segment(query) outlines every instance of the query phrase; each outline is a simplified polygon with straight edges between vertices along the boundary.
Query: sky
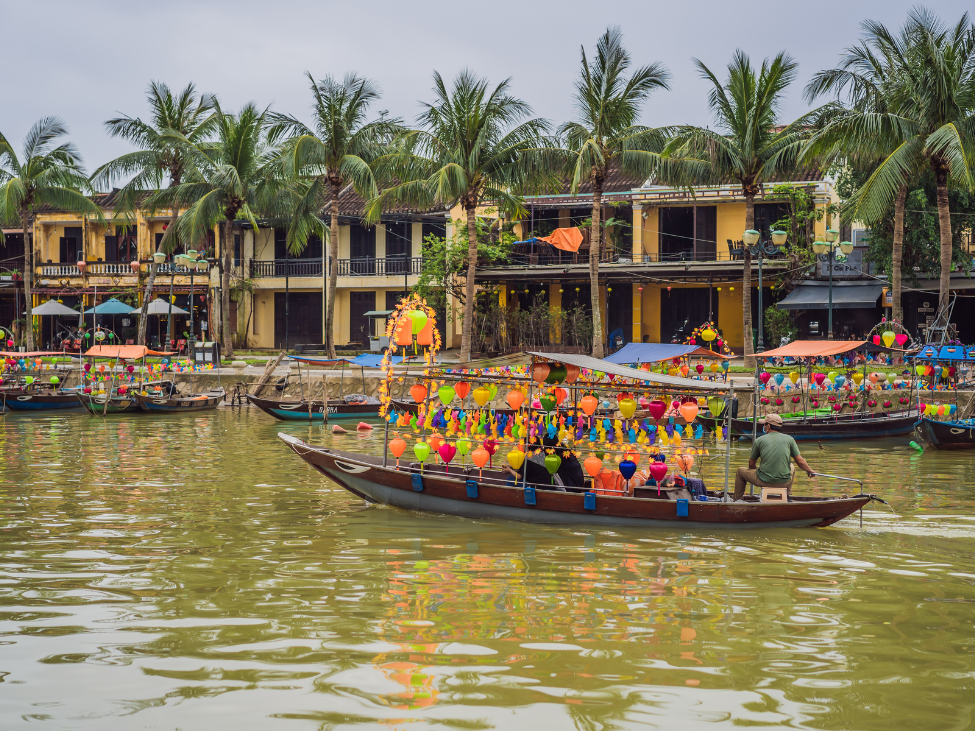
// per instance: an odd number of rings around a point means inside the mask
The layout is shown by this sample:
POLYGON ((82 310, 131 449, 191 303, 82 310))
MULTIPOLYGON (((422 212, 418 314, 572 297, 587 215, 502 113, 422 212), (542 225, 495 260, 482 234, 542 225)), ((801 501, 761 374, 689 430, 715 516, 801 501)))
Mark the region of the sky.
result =
MULTIPOLYGON (((176 90, 193 81, 200 90, 218 94, 224 109, 233 110, 250 101, 307 119, 311 99, 305 70, 319 78, 353 71, 377 81, 384 95, 375 108, 412 121, 431 92, 433 69, 449 79, 466 67, 496 83, 511 76, 513 93, 531 104, 536 115, 558 123, 571 117, 573 83, 579 72, 581 45, 590 53, 607 26, 620 25, 635 66, 661 61, 671 72, 671 90, 655 92, 642 111, 643 124, 711 124, 707 101, 709 83, 700 77, 691 60, 697 56, 720 77, 738 47, 757 61, 785 50, 799 62, 799 76, 783 104, 782 121, 790 121, 809 109, 800 91, 815 72, 835 65, 844 49, 859 40, 862 20, 869 18, 899 29, 913 3, 896 0, 821 0, 814 4, 780 0, 670 2, 617 0, 607 4, 560 0, 495 0, 485 3, 450 3, 437 0, 334 2, 303 0, 170 0, 150 3, 143 0, 0 0, 7 73, 3 74, 0 131, 18 147, 33 121, 49 114, 63 119, 89 171, 131 148, 105 135, 103 122, 119 113, 135 116, 147 115, 145 90, 150 80, 163 81, 176 90)), ((939 0, 925 5, 953 24, 969 5, 962 0, 939 0)))

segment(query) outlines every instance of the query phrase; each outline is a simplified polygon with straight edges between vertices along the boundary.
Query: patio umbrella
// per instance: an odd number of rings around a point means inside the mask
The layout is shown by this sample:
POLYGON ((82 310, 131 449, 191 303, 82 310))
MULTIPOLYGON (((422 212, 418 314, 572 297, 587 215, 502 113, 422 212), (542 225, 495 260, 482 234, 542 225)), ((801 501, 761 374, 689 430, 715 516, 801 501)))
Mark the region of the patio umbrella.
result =
MULTIPOLYGON (((171 305, 160 298, 156 298, 149 303, 146 313, 148 315, 169 315, 171 305)), ((189 315, 188 311, 173 305, 172 306, 172 313, 174 316, 185 315, 189 315)), ((142 311, 141 307, 130 309, 129 314, 136 315, 140 315, 142 311)))
MULTIPOLYGON (((170 314, 170 307, 173 316, 189 315, 188 311, 157 297, 148 304, 146 315, 167 316, 170 314)), ((135 308, 130 310, 131 315, 141 315, 141 308, 135 308)), ((161 333, 156 332, 161 341, 161 333)))
POLYGON ((126 304, 115 298, 111 298, 98 305, 85 311, 85 314, 91 314, 95 315, 94 322, 97 328, 97 315, 112 315, 112 331, 115 331, 115 316, 122 314, 129 314, 132 309, 130 305, 126 304))
POLYGON ((32 315, 49 316, 77 316, 79 312, 60 303, 54 300, 48 300, 48 301, 32 309, 32 315))

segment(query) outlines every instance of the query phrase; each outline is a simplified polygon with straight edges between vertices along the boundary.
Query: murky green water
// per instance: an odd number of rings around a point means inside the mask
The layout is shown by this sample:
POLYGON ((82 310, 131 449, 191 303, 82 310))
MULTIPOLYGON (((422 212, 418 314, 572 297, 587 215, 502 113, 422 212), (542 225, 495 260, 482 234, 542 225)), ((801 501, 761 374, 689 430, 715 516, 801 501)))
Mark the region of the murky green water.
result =
POLYGON ((975 724, 975 491, 971 478, 974 454, 911 454, 904 439, 805 450, 817 470, 864 477, 897 511, 866 510, 862 530, 854 517, 832 528, 742 532, 592 531, 415 515, 366 505, 314 473, 274 437, 281 429, 310 440, 376 451, 381 435, 333 437, 317 427, 286 425, 248 409, 162 419, 8 415, 0 421, 0 728, 102 729, 580 729, 787 726, 820 729, 968 729, 975 724))

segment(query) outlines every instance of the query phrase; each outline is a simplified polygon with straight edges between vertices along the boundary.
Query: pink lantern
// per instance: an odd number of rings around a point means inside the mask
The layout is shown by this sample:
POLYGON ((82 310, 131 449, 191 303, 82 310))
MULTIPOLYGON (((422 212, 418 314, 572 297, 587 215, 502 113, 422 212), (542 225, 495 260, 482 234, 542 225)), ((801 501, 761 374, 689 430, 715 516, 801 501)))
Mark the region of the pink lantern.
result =
POLYGON ((824 381, 825 381, 826 375, 822 373, 817 373, 813 375, 817 386, 821 386, 824 381))
POLYGON ((649 467, 649 471, 654 480, 659 484, 666 476, 668 471, 666 464, 662 462, 653 462, 649 467))
POLYGON ((659 400, 649 401, 648 408, 651 416, 655 421, 660 419, 666 411, 666 406, 664 402, 659 400))
POLYGON ((763 385, 767 385, 771 378, 771 374, 767 372, 762 372, 759 377, 763 385))
POLYGON ((903 346, 909 339, 909 335, 903 333, 895 335, 895 341, 898 346, 903 346))
POLYGON ((140 263, 138 260, 134 260, 130 262, 130 267, 132 271, 136 273, 139 272, 140 268, 140 263))
POLYGON ((80 259, 76 264, 77 268, 83 273, 86 269, 88 264, 84 261, 80 261, 80 259))

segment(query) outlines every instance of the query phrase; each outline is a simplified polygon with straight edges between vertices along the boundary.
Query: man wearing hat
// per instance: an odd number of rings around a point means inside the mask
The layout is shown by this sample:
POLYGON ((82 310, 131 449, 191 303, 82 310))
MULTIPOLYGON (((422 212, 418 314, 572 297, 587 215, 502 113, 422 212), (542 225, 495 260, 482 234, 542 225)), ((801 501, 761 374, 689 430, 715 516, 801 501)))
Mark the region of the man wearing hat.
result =
POLYGON ((764 435, 754 441, 750 456, 748 468, 741 467, 736 472, 734 500, 741 500, 744 496, 746 484, 752 484, 761 487, 786 487, 790 496, 796 464, 812 478, 815 474, 801 455, 794 438, 780 431, 783 424, 781 416, 777 414, 771 414, 765 417, 764 435), (795 465, 791 464, 794 458, 795 465))

